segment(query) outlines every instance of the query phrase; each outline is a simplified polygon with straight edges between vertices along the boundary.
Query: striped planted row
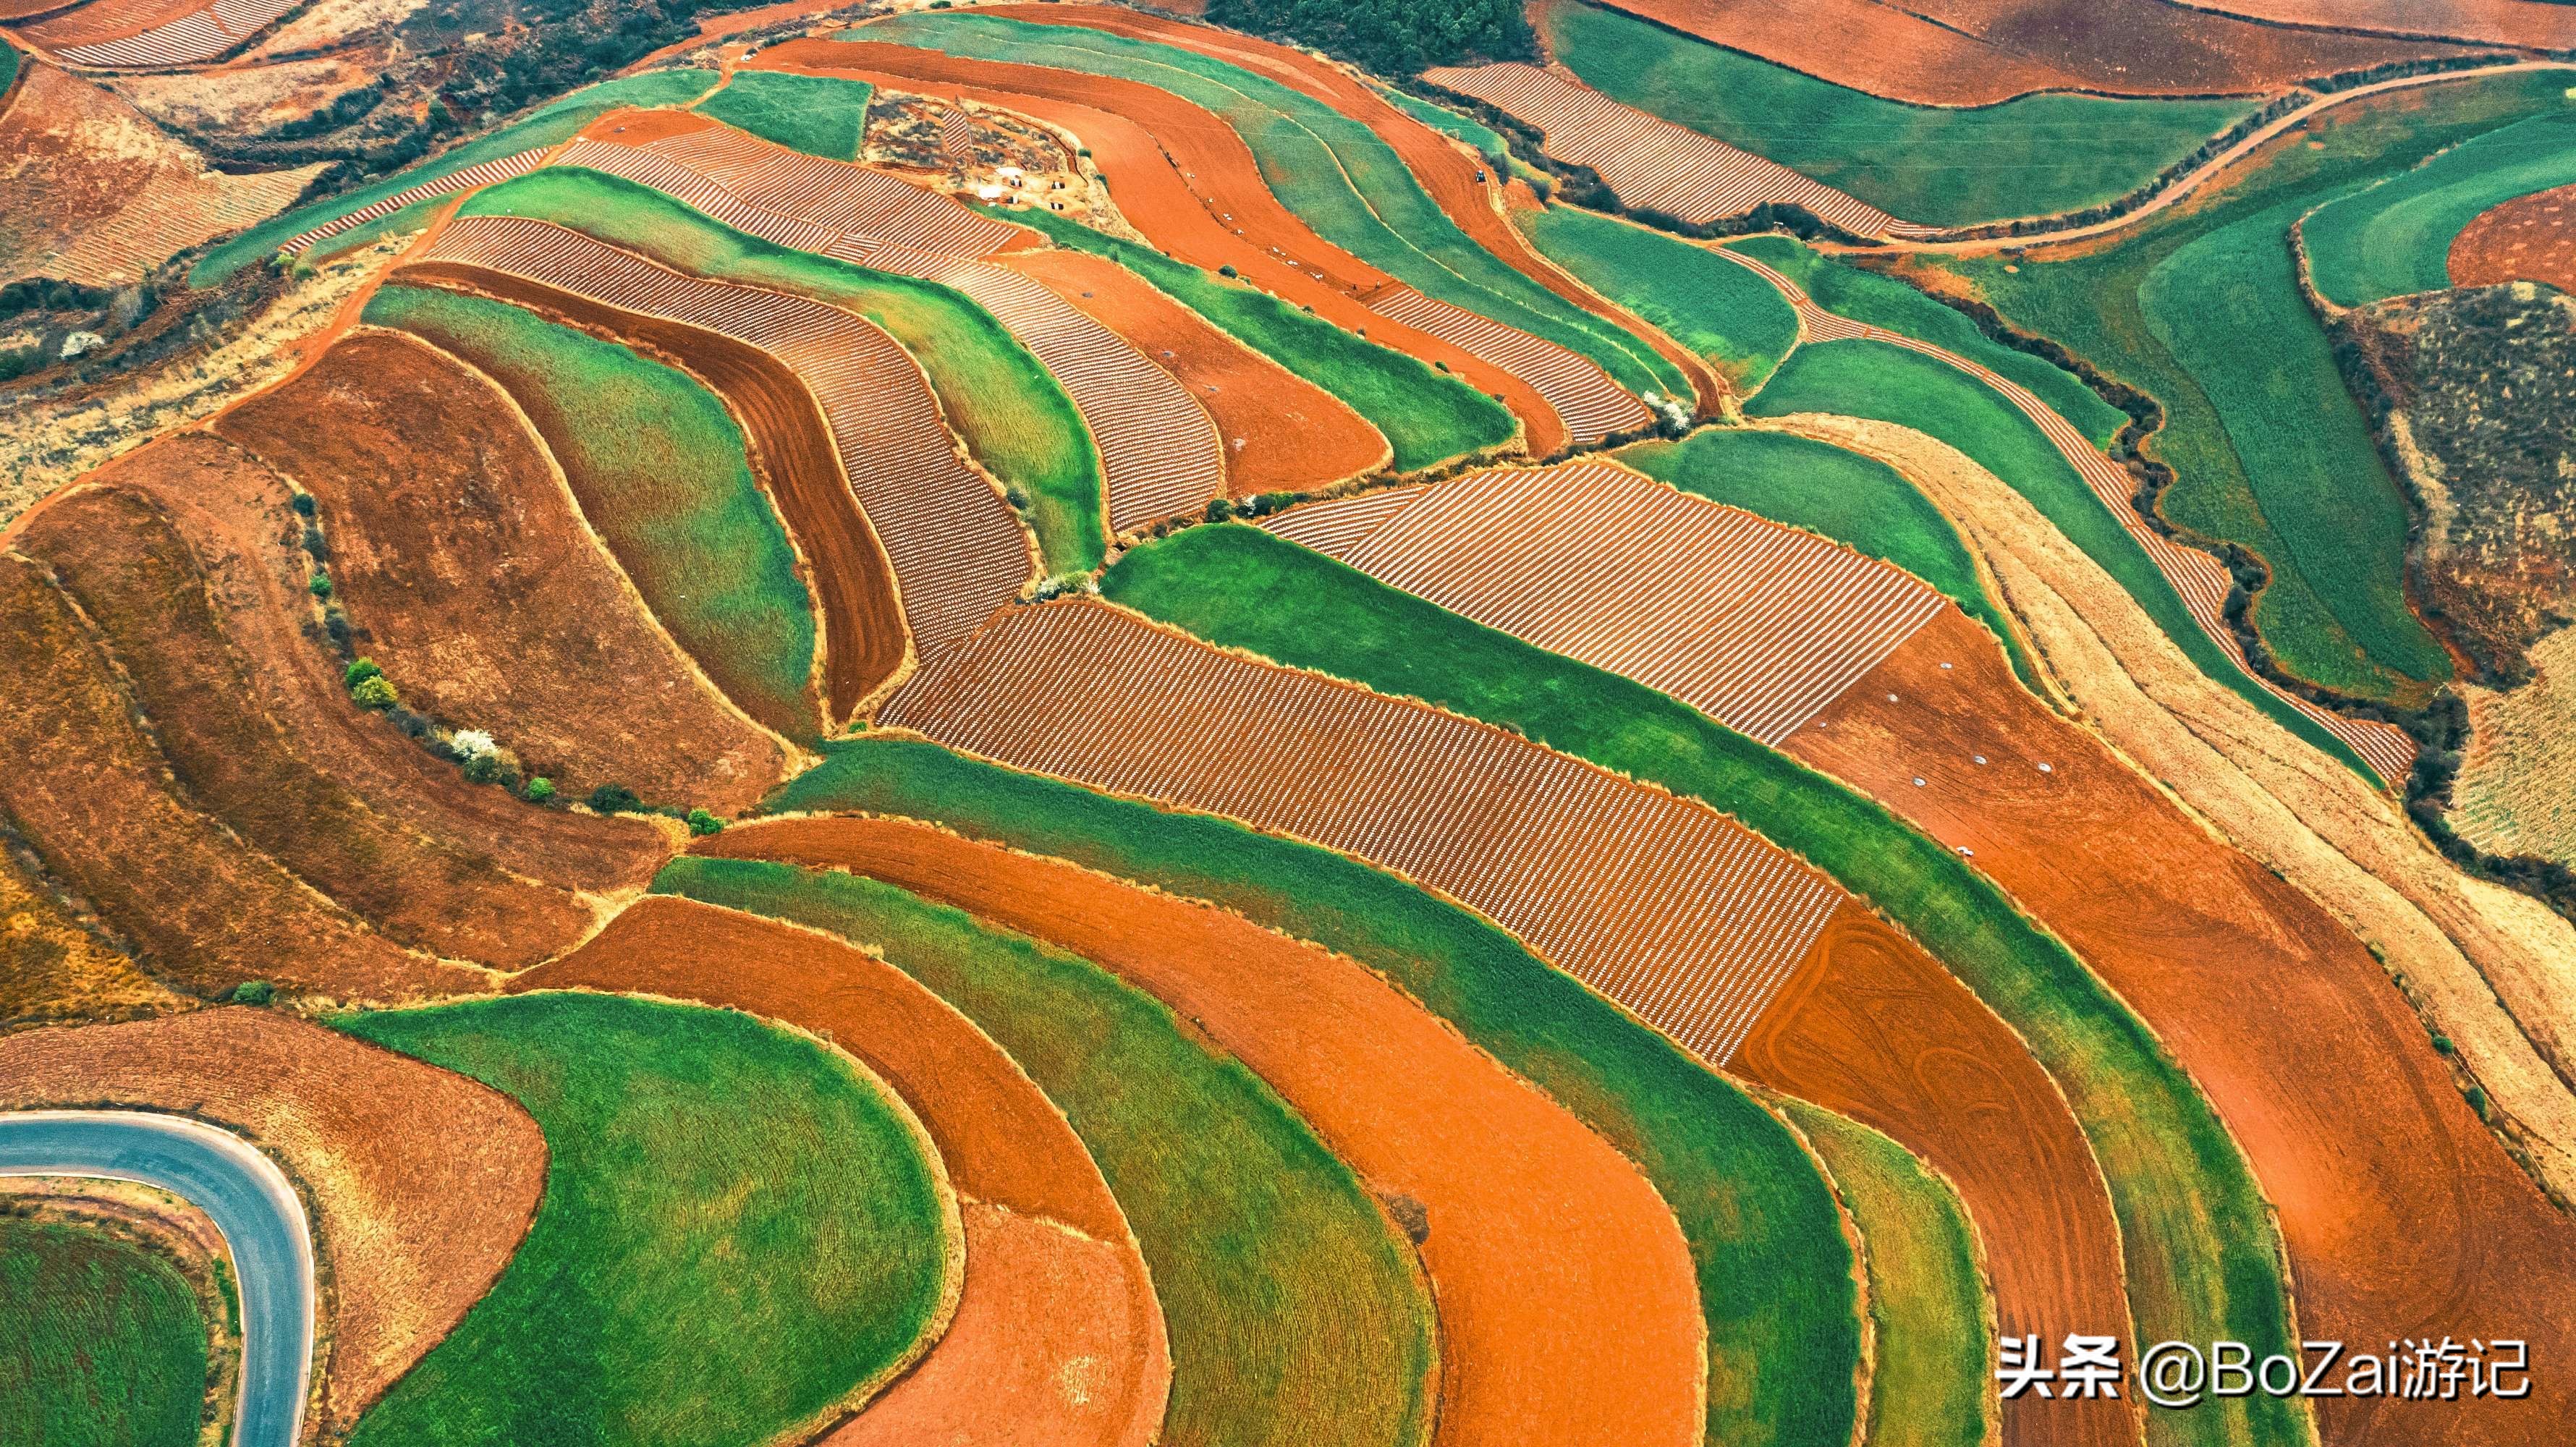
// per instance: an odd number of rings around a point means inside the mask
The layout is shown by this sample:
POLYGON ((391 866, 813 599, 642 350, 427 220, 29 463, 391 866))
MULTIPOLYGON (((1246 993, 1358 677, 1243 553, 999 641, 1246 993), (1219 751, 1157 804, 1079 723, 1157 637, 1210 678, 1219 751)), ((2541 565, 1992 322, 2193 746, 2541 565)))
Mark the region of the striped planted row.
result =
MULTIPOLYGON (((44 24, 30 29, 30 37, 52 46, 52 53, 67 65, 88 68, 157 68, 208 62, 243 43, 293 8, 299 0, 217 0, 212 4, 131 35, 87 43, 51 45, 44 24)), ((82 21, 89 13, 85 10, 63 18, 67 22, 82 21)))
POLYGON ((1863 237, 1923 237, 1937 229, 1902 222, 1876 207, 1779 164, 1662 118, 1604 97, 1561 68, 1502 63, 1426 70, 1425 81, 1480 99, 1540 129, 1548 155, 1594 169, 1625 205, 1702 223, 1746 214, 1766 204, 1795 206, 1844 231, 1863 237))
POLYGON ((1361 493, 1297 507, 1263 525, 1275 535, 1338 559, 1346 559, 1365 538, 1404 510, 1428 489, 1423 484, 1361 493))
POLYGON ((2225 566, 2209 554, 2184 546, 2147 524, 2132 502, 2131 478, 2045 402, 2019 384, 1971 360, 1920 339, 1850 320, 1817 306, 1791 279, 1755 259, 1725 247, 1715 253, 1760 274, 1789 300, 1798 313, 1801 341, 1867 340, 1904 348, 1942 361, 1965 372, 1995 391, 2036 425, 2155 564, 2204 631, 2245 666, 2245 674, 2349 746, 2388 782, 2399 785, 2411 774, 2417 751, 2413 738, 2395 725, 2344 717, 2282 687, 2252 667, 2223 611, 2233 581, 2225 566))
POLYGON ((1370 860, 1462 900, 1709 1061, 1724 1064, 1846 896, 1837 886, 1704 805, 1649 788, 1492 727, 1315 675, 1231 655, 1094 601, 1069 600, 1008 612, 895 696, 882 718, 974 754, 1117 793, 1228 816, 1370 860))
POLYGON ((1527 382, 1557 412, 1574 446, 1593 446, 1611 434, 1636 430, 1653 423, 1653 413, 1590 360, 1562 346, 1425 295, 1407 286, 1395 285, 1367 301, 1372 311, 1446 342, 1527 382))
MULTIPOLYGON (((1101 456, 1110 528, 1117 533, 1199 509, 1225 491, 1225 454, 1214 423, 1180 383, 1121 338, 1032 280, 1001 267, 835 224, 876 214, 907 235, 931 231, 918 210, 860 206, 849 188, 805 194, 774 182, 786 163, 758 188, 760 200, 732 188, 720 176, 745 174, 739 156, 711 174, 683 160, 717 153, 710 142, 674 153, 663 143, 641 148, 584 141, 566 148, 560 163, 591 167, 649 185, 738 229, 783 245, 948 285, 980 304, 1033 353, 1064 387, 1090 430, 1101 456), (810 209, 789 211, 769 202, 783 202, 810 209)), ((818 161, 902 190, 977 222, 988 220, 903 183, 854 166, 818 161)), ((1016 230, 994 222, 1000 235, 970 240, 1007 240, 1016 230)), ((670 141, 695 141, 718 132, 698 130, 670 141)))
POLYGON ((840 231, 954 256, 981 256, 1002 248, 1019 234, 1019 228, 964 207, 949 198, 859 164, 810 155, 727 126, 713 125, 648 141, 643 147, 703 176, 751 204, 840 231))
POLYGON ((290 255, 301 255, 322 240, 343 233, 424 200, 491 185, 530 172, 544 163, 548 150, 541 147, 482 162, 402 190, 290 238, 279 249, 290 255))
POLYGON ((866 320, 808 298, 687 276, 551 223, 522 218, 477 216, 460 219, 442 232, 422 260, 451 262, 507 273, 620 309, 716 332, 770 353, 802 379, 819 405, 847 477, 888 558, 916 651, 926 664, 960 641, 1035 575, 1034 547, 991 485, 958 458, 924 377, 898 345, 866 320))
POLYGON ((1305 524, 1295 509, 1270 526, 1383 581, 1491 627, 1673 695, 1762 743, 1776 744, 1822 710, 1913 635, 1945 605, 1940 595, 1901 571, 1827 540, 1686 494, 1609 463, 1581 463, 1543 469, 1497 469, 1440 483, 1371 518, 1340 502, 1341 514, 1305 524))

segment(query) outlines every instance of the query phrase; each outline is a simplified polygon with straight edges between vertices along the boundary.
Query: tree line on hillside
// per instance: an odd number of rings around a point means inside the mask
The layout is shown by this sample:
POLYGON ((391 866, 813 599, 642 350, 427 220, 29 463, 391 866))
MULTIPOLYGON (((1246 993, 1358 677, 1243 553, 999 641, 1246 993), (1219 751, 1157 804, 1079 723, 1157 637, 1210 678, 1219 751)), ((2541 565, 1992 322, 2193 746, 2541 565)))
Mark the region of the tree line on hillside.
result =
POLYGON ((1537 60, 1537 41, 1518 0, 1210 0, 1207 20, 1246 31, 1286 36, 1354 62, 1381 76, 1410 76, 1428 67, 1485 60, 1537 60))

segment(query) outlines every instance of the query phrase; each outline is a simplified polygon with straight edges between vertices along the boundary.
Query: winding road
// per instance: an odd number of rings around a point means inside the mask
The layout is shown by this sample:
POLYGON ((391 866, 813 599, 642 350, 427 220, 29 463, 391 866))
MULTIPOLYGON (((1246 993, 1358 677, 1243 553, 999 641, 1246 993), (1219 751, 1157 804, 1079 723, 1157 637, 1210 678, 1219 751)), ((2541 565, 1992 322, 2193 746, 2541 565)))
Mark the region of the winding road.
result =
POLYGON ((315 1328, 315 1271, 309 1224, 296 1190, 275 1163, 237 1136, 188 1118, 131 1111, 31 1111, 0 1115, 0 1176, 42 1175, 110 1178, 147 1184, 177 1194, 211 1216, 230 1250, 241 1297, 243 1369, 231 1447, 290 1447, 299 1438, 309 1385, 315 1328))

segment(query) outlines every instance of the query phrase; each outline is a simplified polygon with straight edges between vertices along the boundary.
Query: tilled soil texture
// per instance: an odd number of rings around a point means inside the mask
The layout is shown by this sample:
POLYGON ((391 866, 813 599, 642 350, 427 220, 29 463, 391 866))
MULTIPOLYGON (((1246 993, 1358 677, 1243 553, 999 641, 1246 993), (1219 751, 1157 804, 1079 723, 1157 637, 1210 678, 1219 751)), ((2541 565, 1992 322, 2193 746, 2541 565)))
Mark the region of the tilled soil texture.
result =
POLYGON ((1263 1076, 1383 1198, 1410 1200, 1428 1224, 1416 1237, 1438 1299, 1442 1346, 1440 1442, 1698 1442, 1703 1422, 1704 1335, 1690 1254, 1669 1209, 1636 1169, 1556 1103, 1511 1075, 1390 985, 1354 963, 1267 931, 1227 912, 1144 890, 1080 868, 898 821, 839 817, 743 826, 708 842, 707 851, 849 869, 940 901, 1092 959, 1159 997, 1263 1076))
MULTIPOLYGON (((1803 966, 1746 1038, 1734 1067, 1749 1078, 1872 1124, 1927 1160, 1953 1181, 1983 1241, 2000 1332, 2038 1335, 2051 1344, 2065 1331, 2115 1335, 2134 1345, 2118 1224, 2091 1150, 2058 1088, 2009 1027, 1922 949, 1854 902, 1839 910, 1803 966)), ((2135 1443, 2139 1430, 2130 1403, 2028 1399, 2002 1403, 2001 1440, 2014 1446, 2135 1443)))
POLYGON ((1055 6, 998 6, 988 13, 1024 22, 1070 24, 1195 50, 1280 80, 1361 122, 1397 153, 1410 173, 1452 221, 1489 252, 1574 305, 1650 344, 1687 377, 1699 400, 1711 408, 1725 390, 1700 357, 1588 289, 1535 252, 1501 210, 1509 178, 1434 129, 1398 109, 1356 76, 1328 61, 1292 47, 1167 18, 1109 6, 1087 6, 1071 11, 1055 6))
POLYGON ((1243 279, 1344 328, 1451 372, 1504 403, 1523 422, 1528 450, 1544 456, 1564 447, 1567 433, 1554 411, 1529 383, 1455 346, 1368 308, 1358 294, 1393 284, 1382 272, 1326 243, 1270 193, 1242 139, 1218 117, 1166 91, 1134 82, 1034 66, 959 59, 910 46, 870 42, 798 40, 763 50, 759 67, 866 80, 882 86, 1014 111, 1077 135, 1104 176, 1123 214, 1158 250, 1209 271, 1234 266, 1243 279))
MULTIPOLYGON (((108 485, 79 488, 36 514, 17 539, 19 551, 46 563, 110 648, 182 791, 241 837, 396 942, 425 953, 515 970, 569 947, 591 928, 592 912, 569 893, 512 877, 469 845, 409 828, 330 775, 326 761, 308 759, 268 710, 253 662, 234 643, 212 598, 221 583, 189 540, 152 501, 129 489, 108 485)), ((315 701, 292 695, 278 701, 310 707, 315 701)))
MULTIPOLYGON (((1925 0, 1901 7, 1872 0, 1620 0, 1612 7, 1842 85, 1914 104, 1982 106, 2041 89, 2073 89, 2131 96, 2191 96, 2273 90, 2303 79, 2409 59, 2463 54, 2457 45, 2263 24, 2151 0, 1925 0)), ((2244 0, 2230 0, 2230 8, 2252 9, 2244 0)))
MULTIPOLYGON (((665 996, 749 1011, 815 1031, 850 1051, 885 1079, 922 1120, 962 1199, 1092 1250, 1047 1251, 1023 1235, 990 1270, 978 1263, 974 1208, 968 1206, 967 1281, 955 1324, 902 1385, 899 1418, 918 1424, 1009 1421, 1012 1442, 1148 1443, 1160 1421, 1171 1372, 1163 1325, 1143 1260, 1098 1168, 1063 1116, 1007 1055, 974 1025, 910 977, 863 951, 815 932, 673 897, 640 899, 574 955, 521 977, 512 989, 588 988, 665 996), (1004 1362, 1022 1390, 1003 1394, 1028 1415, 1004 1418, 977 1368, 1004 1362), (1026 1388, 1034 1381, 1080 1382, 1080 1392, 1051 1394, 1026 1388), (953 1341, 966 1350, 959 1362, 944 1361, 953 1341)), ((895 1395, 867 1407, 850 1430, 871 1441, 864 1429, 895 1395)))
POLYGON ((97 86, 30 57, 0 120, 0 283, 38 275, 97 286, 135 282, 177 251, 264 219, 291 203, 320 170, 320 165, 236 176, 211 170, 203 155, 167 134, 120 98, 97 86))
MULTIPOLYGON (((1949 612, 1784 746, 1795 756, 1855 783, 1943 842, 1972 849, 1974 862, 2079 952, 2143 1017, 2213 1099, 2280 1215, 2305 1336, 2376 1346, 2393 1337, 2528 1338, 2535 1363, 2576 1352, 2576 1227, 2550 1205, 2487 1133, 2382 966, 2312 900, 2275 874, 2213 840, 2088 733, 2055 719, 2019 688, 1991 639, 1960 614, 1949 612)), ((2539 1443, 2557 1440, 2576 1403, 2570 1382, 2534 1372, 2529 1400, 2478 1404, 2323 1398, 2315 1402, 2325 1441, 2539 1443)))
POLYGON ((2286 25, 2344 27, 2499 44, 2560 49, 2576 43, 2576 18, 2550 0, 2180 0, 2196 8, 2286 25))
MULTIPOLYGON (((310 766, 367 799, 374 808, 426 837, 446 839, 514 874, 563 889, 604 893, 641 888, 668 853, 661 829, 640 819, 595 817, 529 805, 500 787, 470 783, 459 770, 402 735, 388 720, 353 706, 343 680, 344 662, 319 632, 306 586, 308 561, 287 489, 276 473, 221 437, 190 431, 128 454, 93 477, 150 496, 190 540, 216 585, 212 596, 231 642, 244 656, 260 700, 310 766)), ((321 471, 327 455, 278 450, 277 457, 299 480, 321 471)), ((326 430, 297 419, 279 419, 284 436, 318 444, 326 430)))
POLYGON ((460 362, 404 334, 362 332, 339 343, 298 378, 226 416, 220 428, 237 442, 271 456, 315 496, 328 537, 335 594, 412 707, 488 730, 567 795, 578 796, 603 783, 623 783, 647 799, 707 807, 726 816, 747 808, 788 771, 784 748, 730 708, 651 619, 585 526, 544 447, 502 390, 460 362))
POLYGON ((115 670, 42 565, 12 553, 0 554, 0 738, 0 756, 12 761, 0 775, 0 807, 51 875, 76 892, 135 947, 157 976, 209 995, 254 977, 346 996, 392 999, 481 988, 483 974, 403 951, 313 893, 275 861, 246 847, 218 822, 173 794, 160 750, 136 722, 115 670))
POLYGON ((1122 337, 1153 363, 1171 373, 1214 419, 1225 450, 1227 493, 1237 498, 1275 491, 1305 492, 1364 474, 1386 463, 1389 445, 1367 421, 1336 398, 1244 346, 1115 262, 1080 252, 1059 249, 1010 253, 997 261, 1035 280, 1122 337))
POLYGON ((2565 186, 2516 198, 2480 214, 2453 239, 2446 265, 2451 279, 2458 286, 2483 286, 2518 280, 2538 281, 2576 294, 2576 186, 2565 186))
POLYGON ((337 1435, 456 1324, 507 1264, 531 1221, 545 1182, 548 1148, 535 1122, 508 1097, 468 1079, 291 1017, 258 1009, 226 1008, 124 1024, 42 1029, 0 1038, 0 1108, 107 1103, 181 1112, 242 1132, 293 1176, 315 1218, 326 1347, 315 1364, 321 1430, 337 1435))
POLYGON ((403 268, 396 277, 407 283, 441 285, 509 302, 679 366, 722 398, 750 443, 754 471, 762 478, 805 562, 805 580, 823 609, 826 697, 833 726, 844 722, 895 679, 908 662, 909 642, 889 563, 843 472, 830 434, 811 392, 785 363, 754 346, 707 330, 623 309, 504 272, 456 263, 432 262, 403 268))

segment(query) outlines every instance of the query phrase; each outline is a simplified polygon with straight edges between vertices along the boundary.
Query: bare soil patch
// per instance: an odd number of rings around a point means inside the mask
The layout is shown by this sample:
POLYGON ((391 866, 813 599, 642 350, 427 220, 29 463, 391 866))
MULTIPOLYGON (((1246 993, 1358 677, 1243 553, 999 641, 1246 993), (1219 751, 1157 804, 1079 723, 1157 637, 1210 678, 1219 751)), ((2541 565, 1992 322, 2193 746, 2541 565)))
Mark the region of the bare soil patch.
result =
POLYGON ((2460 286, 2483 286, 2518 280, 2542 282, 2576 294, 2576 185, 2528 194, 2497 206, 2479 215, 2452 240, 2446 267, 2453 282, 2460 286))

